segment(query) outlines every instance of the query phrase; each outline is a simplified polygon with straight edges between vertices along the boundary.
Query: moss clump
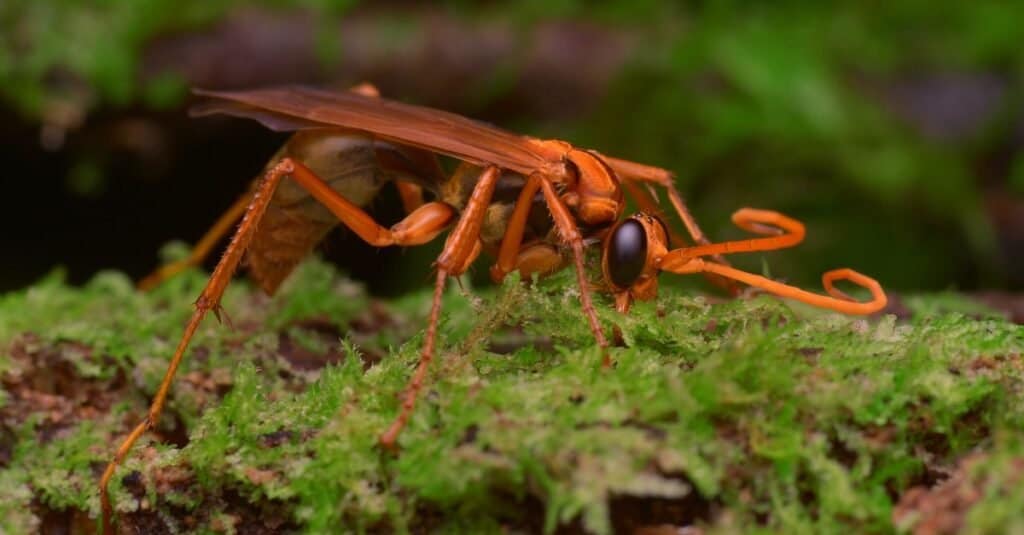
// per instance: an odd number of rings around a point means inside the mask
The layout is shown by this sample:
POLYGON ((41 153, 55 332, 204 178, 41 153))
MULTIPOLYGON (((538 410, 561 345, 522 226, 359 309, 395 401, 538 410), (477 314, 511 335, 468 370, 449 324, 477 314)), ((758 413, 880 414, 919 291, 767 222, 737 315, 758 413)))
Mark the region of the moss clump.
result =
MULTIPOLYGON (((528 287, 512 280, 503 287, 462 295, 453 284, 445 298, 438 362, 395 456, 376 448, 376 436, 389 424, 419 350, 430 290, 387 303, 375 301, 323 263, 310 260, 275 298, 265 298, 243 283, 233 285, 224 301, 233 329, 209 321, 199 330, 157 434, 141 441, 115 478, 114 497, 126 526, 208 532, 380 530, 473 532, 581 530, 602 534, 656 524, 701 525, 712 532, 892 532, 894 509, 900 504, 900 527, 915 525, 911 487, 931 488, 971 452, 985 456, 970 472, 980 497, 958 517, 970 528, 989 533, 1024 520, 1024 496, 1008 480, 1024 458, 1023 328, 996 318, 947 311, 959 307, 949 295, 906 300, 914 313, 909 321, 855 319, 789 305, 767 297, 717 303, 673 287, 623 318, 606 304, 599 308, 605 327, 618 326, 623 343, 611 351, 617 366, 602 372, 600 356, 580 314, 570 272, 528 287)), ((81 288, 67 287, 57 275, 0 300, 0 365, 4 382, 0 522, 6 532, 24 532, 50 522, 89 527, 99 511, 95 482, 115 443, 143 414, 205 276, 191 271, 149 294, 135 293, 128 279, 108 272, 81 288)))

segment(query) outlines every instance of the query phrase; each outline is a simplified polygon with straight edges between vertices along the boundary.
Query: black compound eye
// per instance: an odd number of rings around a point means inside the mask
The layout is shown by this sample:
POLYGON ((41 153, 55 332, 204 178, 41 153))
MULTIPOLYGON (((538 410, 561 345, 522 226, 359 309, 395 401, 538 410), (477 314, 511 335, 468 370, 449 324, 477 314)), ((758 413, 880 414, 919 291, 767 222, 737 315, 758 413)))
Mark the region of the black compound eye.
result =
POLYGON ((647 256, 647 238, 645 229, 641 223, 632 219, 628 219, 615 229, 609 240, 607 262, 611 282, 620 288, 628 288, 641 275, 647 256))

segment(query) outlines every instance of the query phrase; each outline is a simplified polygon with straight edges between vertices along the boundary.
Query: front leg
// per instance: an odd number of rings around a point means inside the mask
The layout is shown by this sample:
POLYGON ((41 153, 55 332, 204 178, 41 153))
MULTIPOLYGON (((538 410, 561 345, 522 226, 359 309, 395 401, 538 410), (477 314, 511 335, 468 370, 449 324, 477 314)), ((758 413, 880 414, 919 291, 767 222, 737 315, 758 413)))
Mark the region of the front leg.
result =
POLYGON ((550 180, 541 178, 541 187, 547 204, 558 230, 560 239, 572 249, 580 294, 580 301, 591 330, 602 352, 602 366, 606 368, 610 366, 611 362, 608 352, 608 343, 603 333, 592 302, 583 260, 584 255, 582 237, 576 224, 567 207, 563 204, 550 180))

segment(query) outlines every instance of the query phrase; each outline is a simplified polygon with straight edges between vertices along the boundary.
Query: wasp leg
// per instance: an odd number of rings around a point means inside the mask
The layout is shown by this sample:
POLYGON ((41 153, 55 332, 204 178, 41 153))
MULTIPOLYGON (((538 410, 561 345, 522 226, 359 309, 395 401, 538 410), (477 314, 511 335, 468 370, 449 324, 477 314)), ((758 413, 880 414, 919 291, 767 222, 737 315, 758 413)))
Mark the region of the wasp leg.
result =
POLYGON ((604 156, 606 162, 623 182, 634 181, 658 184, 667 189, 672 204, 694 242, 699 245, 708 243, 707 239, 687 207, 681 196, 675 188, 674 177, 669 171, 656 167, 620 159, 604 156))
POLYGON ((333 213, 340 221, 368 244, 378 247, 394 245, 420 245, 430 241, 446 228, 455 217, 455 210, 449 205, 439 202, 426 203, 413 211, 401 221, 389 228, 382 227, 364 210, 339 194, 303 164, 286 158, 294 170, 289 175, 316 199, 333 213))
POLYGON ((803 224, 777 212, 745 208, 734 213, 733 220, 736 225, 755 234, 776 234, 770 237, 741 240, 676 249, 657 259, 659 269, 680 274, 711 273, 739 281, 783 297, 797 300, 817 307, 829 309, 848 314, 869 314, 879 311, 887 305, 887 298, 879 283, 873 279, 850 269, 840 269, 827 272, 823 275, 823 284, 828 295, 817 294, 717 263, 705 261, 700 257, 710 255, 775 250, 794 246, 803 240, 805 233, 803 224), (834 287, 835 281, 847 280, 870 291, 872 299, 866 302, 859 302, 834 287))
POLYGON ((555 272, 565 266, 567 260, 556 247, 544 242, 540 242, 523 246, 519 251, 515 259, 514 270, 519 272, 523 280, 528 280, 534 274, 542 277, 555 272))
POLYGON ((518 196, 501 241, 495 264, 490 268, 490 274, 493 281, 497 283, 501 282, 507 274, 514 270, 516 266, 516 258, 519 253, 525 228, 534 197, 539 189, 541 180, 539 175, 534 174, 529 176, 518 196))
POLYGON ((535 174, 529 177, 519 194, 500 246, 497 260, 490 270, 492 280, 499 283, 511 271, 518 270, 525 275, 536 273, 545 274, 559 268, 566 261, 559 252, 548 244, 537 244, 522 246, 523 234, 533 199, 539 189, 544 188, 545 199, 563 240, 572 248, 580 291, 581 304, 595 338, 602 351, 602 366, 610 366, 610 360, 607 353, 607 344, 594 310, 582 262, 583 252, 582 238, 571 216, 548 181, 535 174))
POLYGON ((424 204, 423 191, 422 187, 414 183, 396 180, 395 184, 399 194, 404 210, 407 214, 411 213, 424 204))
MULTIPOLYGON (((238 199, 214 224, 202 237, 193 248, 187 258, 162 266, 142 279, 137 286, 140 290, 147 291, 152 289, 189 268, 201 265, 213 250, 217 243, 224 238, 244 213, 250 201, 251 194, 247 193, 238 199)), ((394 180, 406 214, 410 214, 424 205, 422 186, 401 180, 394 180)))
POLYGON ((109 483, 117 468, 140 437, 157 425, 174 377, 190 341, 208 311, 219 311, 219 302, 253 236, 258 223, 264 214, 276 188, 282 178, 289 176, 301 185, 358 235, 372 245, 380 247, 391 245, 415 245, 428 242, 446 228, 455 216, 455 210, 444 203, 430 203, 423 205, 398 223, 389 228, 382 227, 360 208, 342 197, 302 164, 286 158, 271 168, 254 190, 244 216, 225 252, 195 304, 196 308, 187 325, 144 420, 136 426, 122 442, 103 474, 99 483, 104 533, 112 533, 113 511, 108 492, 109 483))
POLYGON ((531 174, 522 188, 514 206, 502 239, 495 264, 490 269, 490 274, 493 281, 498 284, 512 271, 519 271, 524 278, 534 274, 544 275, 554 272, 564 264, 564 258, 557 249, 546 243, 537 243, 523 246, 522 241, 525 228, 534 197, 540 188, 540 176, 531 174))
POLYGON ((254 193, 235 235, 204 289, 195 303, 195 310, 187 324, 183 335, 171 360, 146 416, 121 443, 100 479, 99 487, 102 510, 103 533, 111 533, 113 526, 113 511, 108 493, 108 485, 117 467, 127 455, 136 441, 147 431, 151 430, 157 425, 175 374, 190 341, 207 312, 211 310, 217 311, 222 294, 238 265, 259 221, 267 208, 271 195, 282 177, 291 171, 290 163, 283 161, 269 171, 254 193))
POLYGON ((602 352, 602 367, 608 367, 612 364, 607 351, 608 343, 604 336, 592 302, 583 260, 583 240, 575 221, 567 208, 560 199, 551 182, 546 179, 541 179, 541 186, 547 205, 559 232, 560 237, 572 250, 580 293, 580 298, 583 312, 587 319, 591 330, 602 352))
POLYGON ((405 389, 399 413, 389 427, 379 438, 380 444, 386 448, 393 449, 400 433, 410 418, 430 365, 433 359, 436 334, 444 289, 448 275, 457 276, 465 272, 478 255, 481 248, 479 238, 485 215, 501 173, 497 167, 488 167, 480 177, 455 228, 451 232, 436 263, 437 272, 433 297, 428 326, 419 362, 405 389))

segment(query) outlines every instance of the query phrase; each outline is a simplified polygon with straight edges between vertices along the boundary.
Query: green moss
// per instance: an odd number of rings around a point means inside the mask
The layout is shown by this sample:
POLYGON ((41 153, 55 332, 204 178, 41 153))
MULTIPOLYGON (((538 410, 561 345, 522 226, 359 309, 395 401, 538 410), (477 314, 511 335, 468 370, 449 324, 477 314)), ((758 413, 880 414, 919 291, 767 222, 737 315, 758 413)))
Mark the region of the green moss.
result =
MULTIPOLYGON (((232 286, 224 303, 234 329, 209 321, 199 330, 159 429, 168 438, 186 425, 188 442, 183 448, 144 438, 114 479, 113 497, 128 522, 153 509, 178 523, 192 510, 196 530, 216 530, 252 519, 276 518, 307 532, 378 529, 498 532, 503 524, 547 530, 572 522, 594 533, 609 533, 633 514, 623 505, 631 495, 693 505, 692 521, 725 531, 756 529, 772 532, 891 532, 893 503, 908 489, 973 450, 985 452, 986 493, 966 519, 982 533, 1021 521, 1021 493, 997 478, 1021 458, 1023 328, 972 310, 965 317, 949 295, 914 297, 912 321, 867 320, 793 307, 767 297, 713 304, 706 298, 667 288, 656 302, 639 304, 624 318, 601 299, 600 313, 605 326, 618 325, 624 345, 611 350, 617 366, 605 371, 582 316, 569 272, 529 287, 513 280, 499 288, 464 294, 453 284, 446 295, 438 355, 427 387, 394 455, 377 448, 376 437, 391 422, 420 347, 430 290, 387 303, 375 302, 325 264, 310 260, 274 298, 262 297, 241 281, 232 286), (293 351, 344 357, 319 371, 297 367, 293 351), (142 482, 124 483, 135 470, 142 482)), ((205 276, 192 271, 147 294, 138 294, 120 274, 102 274, 81 288, 66 287, 58 274, 0 300, 0 366, 5 372, 7 407, 23 406, 21 388, 32 373, 18 353, 70 346, 92 349, 58 352, 76 371, 76 382, 125 380, 111 406, 42 436, 46 410, 31 412, 6 428, 12 459, 0 473, 0 517, 7 532, 29 531, 41 509, 99 512, 94 483, 114 444, 143 412, 205 276)))

